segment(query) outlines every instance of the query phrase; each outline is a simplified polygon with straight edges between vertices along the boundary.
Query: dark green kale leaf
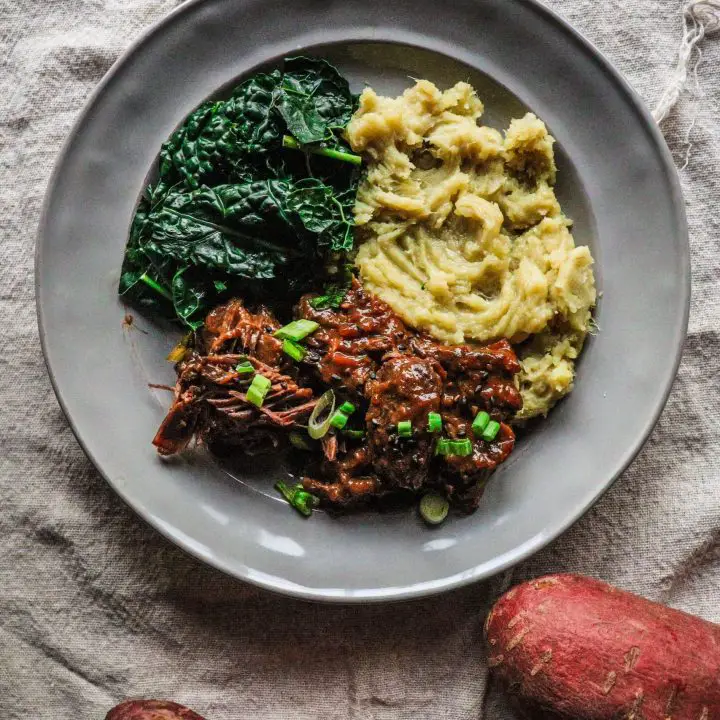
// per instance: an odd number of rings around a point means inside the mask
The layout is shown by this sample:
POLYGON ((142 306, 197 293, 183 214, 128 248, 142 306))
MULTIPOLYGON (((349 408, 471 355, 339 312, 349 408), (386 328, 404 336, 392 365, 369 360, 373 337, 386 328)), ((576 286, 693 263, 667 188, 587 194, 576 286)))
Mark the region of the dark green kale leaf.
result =
POLYGON ((171 299, 170 291, 163 287, 157 272, 142 248, 145 232, 149 228, 148 217, 152 203, 153 188, 148 188, 147 194, 141 199, 131 226, 130 234, 123 261, 119 286, 119 292, 126 300, 147 314, 172 319, 175 315, 171 299))
MULTIPOLYGON (((275 106, 274 93, 282 79, 280 71, 269 74, 258 74, 241 84, 228 100, 207 102, 196 109, 163 146, 160 156, 159 173, 160 182, 165 188, 180 185, 192 190, 204 184, 213 185, 227 182, 232 174, 247 172, 254 174, 266 167, 268 155, 280 146, 284 126, 275 106)), ((271 170, 260 173, 261 177, 274 177, 277 173, 271 170)))
POLYGON ((351 92, 347 82, 332 65, 321 59, 297 57, 285 60, 283 82, 281 87, 285 101, 290 102, 293 107, 293 112, 287 114, 281 110, 289 131, 301 143, 305 144, 327 140, 331 142, 338 140, 338 134, 331 131, 342 131, 349 122, 355 109, 356 99, 351 92), (301 107, 307 114, 307 120, 299 127, 308 128, 308 133, 303 137, 293 129, 297 111, 301 107))
MULTIPOLYGON (((194 111, 161 148, 157 189, 161 194, 174 185, 194 190, 203 185, 223 184, 234 178, 250 175, 257 177, 280 177, 294 173, 292 168, 285 168, 286 153, 282 153, 282 136, 289 131, 302 144, 320 143, 324 146, 348 150, 340 135, 355 109, 356 101, 343 77, 326 61, 308 58, 291 58, 285 61, 285 72, 258 73, 239 85, 228 99, 206 102, 194 111)), ((299 174, 305 177, 307 168, 302 168, 299 174)))
POLYGON ((333 188, 314 178, 308 178, 295 183, 288 197, 288 207, 295 213, 305 229, 316 235, 318 245, 334 252, 347 252, 353 248, 353 227, 352 212, 355 194, 354 189, 338 193, 333 188))
POLYGON ((224 121, 224 102, 207 102, 200 106, 187 118, 185 122, 163 145, 160 152, 158 185, 165 189, 177 185, 184 185, 192 189, 199 187, 215 169, 215 165, 221 158, 219 147, 225 143, 224 138, 230 128, 224 121))
POLYGON ((282 81, 282 74, 277 70, 270 74, 257 74, 240 85, 227 102, 228 107, 226 113, 233 123, 233 149, 225 154, 233 166, 235 177, 245 173, 258 177, 280 177, 284 174, 280 152, 285 125, 276 107, 276 91, 282 81))
POLYGON ((323 141, 328 133, 327 125, 320 116, 315 107, 312 96, 293 86, 292 80, 285 79, 278 95, 278 108, 287 126, 289 132, 302 144, 307 144, 323 141))
POLYGON ((194 111, 161 148, 157 181, 148 187, 133 219, 122 270, 119 292, 149 314, 176 318, 192 328, 198 328, 210 307, 234 295, 265 300, 279 300, 322 283, 325 254, 346 252, 352 248, 352 210, 358 179, 358 167, 347 161, 342 133, 357 103, 345 80, 326 61, 303 58, 286 59, 284 72, 258 73, 239 85, 227 99, 207 102, 194 111), (283 148, 283 138, 293 135, 299 144, 292 151, 283 148))
POLYGON ((192 282, 187 270, 192 269, 185 265, 176 272, 172 280, 172 301, 179 318, 193 330, 198 329, 203 323, 205 306, 208 293, 203 282, 192 282))
MULTIPOLYGON (((201 316, 224 296, 229 286, 237 290, 237 281, 242 280, 243 295, 256 295, 271 286, 281 295, 299 282, 307 280, 309 261, 316 252, 312 236, 298 220, 288 200, 295 186, 284 180, 259 180, 242 184, 205 187, 189 192, 169 192, 162 202, 149 209, 143 208, 144 217, 132 237, 133 246, 126 254, 126 267, 121 284, 121 293, 140 292, 152 298, 153 287, 141 282, 144 273, 169 292, 178 318, 191 326, 201 321, 201 316)), ((166 297, 156 292, 155 304, 165 305, 166 297)))
POLYGON ((140 241, 142 250, 154 267, 159 268, 169 261, 177 267, 188 265, 203 267, 209 274, 243 278, 253 281, 269 280, 276 277, 278 268, 303 255, 311 248, 294 230, 288 212, 288 196, 292 190, 291 184, 283 180, 262 180, 233 185, 223 185, 212 188, 204 187, 189 193, 170 193, 162 204, 151 210, 147 220, 149 228, 140 241))

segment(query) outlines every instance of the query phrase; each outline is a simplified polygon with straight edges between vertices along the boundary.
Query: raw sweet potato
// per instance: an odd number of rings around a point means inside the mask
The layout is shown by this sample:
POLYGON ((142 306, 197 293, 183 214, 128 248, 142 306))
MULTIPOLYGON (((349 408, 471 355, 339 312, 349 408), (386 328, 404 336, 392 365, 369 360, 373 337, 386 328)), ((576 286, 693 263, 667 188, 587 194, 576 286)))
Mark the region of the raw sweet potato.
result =
POLYGON ((485 625, 489 664, 495 675, 512 694, 553 716, 578 720, 712 720, 720 718, 720 626, 658 604, 593 579, 570 575, 554 575, 523 583, 504 594, 492 608, 485 625))
POLYGON ((203 717, 186 707, 171 701, 147 700, 127 700, 109 711, 104 720, 204 720, 203 717))

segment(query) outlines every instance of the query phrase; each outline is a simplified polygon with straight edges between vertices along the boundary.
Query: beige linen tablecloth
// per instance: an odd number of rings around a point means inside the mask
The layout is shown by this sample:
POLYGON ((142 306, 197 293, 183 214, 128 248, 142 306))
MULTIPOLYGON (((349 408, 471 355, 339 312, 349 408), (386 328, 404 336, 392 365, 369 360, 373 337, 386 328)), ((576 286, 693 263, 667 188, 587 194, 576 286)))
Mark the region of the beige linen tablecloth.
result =
MULTIPOLYGON (((49 174, 63 140, 90 92, 120 53, 149 24, 177 5, 177 0, 0 0, 1 70, 0 79, 0 306, 2 313, 0 373, 0 719, 68 720, 101 718, 110 706, 128 696, 161 696, 189 704, 212 720, 251 717, 260 719, 375 718, 380 720, 501 717, 508 713, 487 683, 481 640, 482 619, 499 586, 496 580, 423 601, 372 607, 327 607, 276 597, 223 576, 180 552, 134 516, 104 483, 75 442, 50 388, 38 341, 33 286, 33 255, 39 212, 49 174)), ((687 201, 693 260, 693 294, 690 332, 679 376, 660 422, 640 457, 590 513, 550 547, 515 570, 515 580, 554 570, 592 574, 669 604, 720 622, 720 283, 720 43, 706 43, 699 86, 685 95, 662 127, 678 166, 688 163, 680 173, 687 201)), ((673 0, 552 0, 551 5, 601 48, 652 106, 674 65, 681 28, 680 3, 673 0)))

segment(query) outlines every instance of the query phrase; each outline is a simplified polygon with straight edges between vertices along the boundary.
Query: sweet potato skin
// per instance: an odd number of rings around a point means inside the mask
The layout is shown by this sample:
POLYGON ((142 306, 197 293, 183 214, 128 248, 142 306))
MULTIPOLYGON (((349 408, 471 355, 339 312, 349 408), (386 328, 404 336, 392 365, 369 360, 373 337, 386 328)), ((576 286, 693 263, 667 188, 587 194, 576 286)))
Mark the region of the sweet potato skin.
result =
POLYGON ((205 720, 203 717, 186 707, 171 701, 149 700, 127 700, 110 710, 106 716, 105 720, 205 720))
POLYGON ((489 664, 494 674, 512 694, 545 712, 545 716, 589 720, 720 720, 720 626, 682 612, 663 606, 596 580, 575 575, 553 575, 527 582, 510 589, 494 605, 484 625, 489 664))

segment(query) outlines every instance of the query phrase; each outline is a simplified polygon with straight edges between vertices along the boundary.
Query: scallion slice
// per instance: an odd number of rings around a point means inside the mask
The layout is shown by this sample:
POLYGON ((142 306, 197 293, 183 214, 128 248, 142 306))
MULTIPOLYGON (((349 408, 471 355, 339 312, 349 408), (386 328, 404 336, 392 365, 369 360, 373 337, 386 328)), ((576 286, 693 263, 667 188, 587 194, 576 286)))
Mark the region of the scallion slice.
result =
POLYGON ((476 436, 481 436, 490 421, 490 417, 488 413, 484 411, 477 412, 477 414, 473 422, 471 427, 473 432, 476 436))
POLYGON ((351 429, 345 428, 343 430, 343 434, 352 439, 363 439, 365 436, 365 431, 357 429, 351 429))
POLYGON ((248 401, 258 407, 262 406, 265 398, 271 386, 271 381, 262 375, 256 374, 253 378, 246 395, 248 401))
POLYGON ((412 425, 411 421, 407 420, 402 421, 398 422, 397 426, 398 436, 406 438, 412 436, 412 425))
POLYGON ((342 430, 348 422, 348 415, 344 413, 341 409, 337 409, 333 414, 330 419, 330 425, 338 430, 342 430))
POLYGON ((308 426, 308 433, 310 437, 317 440, 324 436, 328 431, 330 427, 330 420, 334 413, 335 405, 335 396, 333 390, 328 390, 319 399, 309 419, 308 426))
POLYGON ((444 456, 448 454, 449 448, 449 440, 445 438, 439 438, 436 444, 435 451, 435 455, 439 455, 444 456))
POLYGON ((347 401, 346 401, 337 409, 347 415, 350 415, 355 412, 356 409, 355 405, 347 401))
POLYGON ((449 502, 443 496, 433 493, 428 493, 422 497, 419 506, 419 511, 421 516, 427 523, 435 525, 442 523, 446 519, 449 509, 449 502))
POLYGON ((236 366, 235 370, 237 373, 242 375, 247 374, 254 373, 255 369, 253 365, 248 361, 244 361, 236 366))
POLYGON ((450 456, 467 456, 472 454, 472 442, 466 438, 458 440, 454 440, 443 438, 439 438, 436 444, 435 451, 435 455, 450 456))
POLYGON ((292 340, 287 339, 283 340, 282 351, 294 360, 298 362, 302 361, 305 356, 307 351, 298 343, 292 340))
POLYGON ((449 443, 449 448, 448 455, 463 456, 468 456, 472 454, 472 442, 467 438, 459 440, 451 440, 449 443))
POLYGON ((300 483, 293 486, 289 486, 281 480, 274 485, 276 489, 283 496, 288 503, 304 516, 309 517, 312 513, 313 508, 317 506, 319 502, 318 498, 305 490, 300 483))
POLYGON ((428 415, 428 431, 432 433, 438 433, 442 431, 442 418, 440 414, 435 412, 430 412, 428 415))
POLYGON ((482 439, 488 442, 492 442, 496 437, 500 429, 500 423, 496 421, 490 421, 487 425, 482 434, 482 439))
POLYGON ((289 340, 299 342, 319 328, 319 324, 317 322, 304 319, 298 319, 275 331, 274 336, 280 339, 289 340))

